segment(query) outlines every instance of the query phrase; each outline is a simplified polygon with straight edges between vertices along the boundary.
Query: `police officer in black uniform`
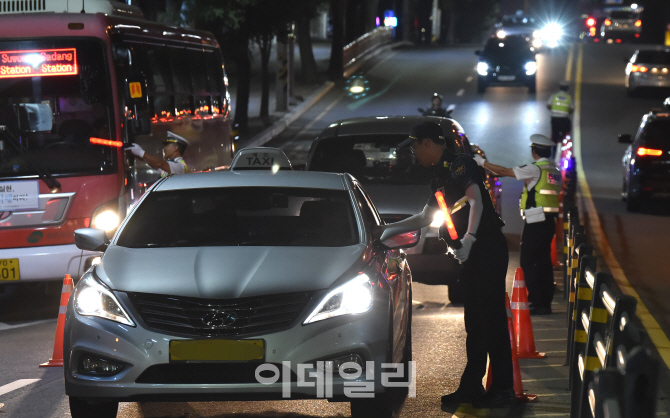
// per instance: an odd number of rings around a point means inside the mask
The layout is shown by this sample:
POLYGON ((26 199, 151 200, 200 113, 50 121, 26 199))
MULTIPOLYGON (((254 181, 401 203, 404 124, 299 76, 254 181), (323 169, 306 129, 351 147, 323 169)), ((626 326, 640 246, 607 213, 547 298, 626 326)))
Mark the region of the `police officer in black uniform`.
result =
MULTIPOLYGON (((504 223, 496 213, 476 162, 469 156, 455 154, 452 141, 446 141, 441 127, 433 122, 423 122, 413 127, 409 138, 398 146, 409 146, 419 163, 434 170, 434 177, 431 185, 432 191, 442 190, 448 207, 465 197, 470 210, 461 209, 451 215, 460 239, 456 242, 448 242, 450 250, 463 266, 460 277, 464 292, 464 318, 467 335, 466 342, 467 362, 458 390, 442 397, 442 404, 449 405, 471 403, 478 408, 490 408, 508 406, 516 401, 513 385, 512 357, 505 304, 506 280, 509 256, 506 239, 501 230, 504 223), (492 384, 486 394, 481 381, 486 372, 488 354, 493 372, 492 384)), ((432 197, 423 212, 406 220, 427 226, 432 219, 430 207, 437 208, 437 200, 432 197)), ((445 231, 442 236, 449 237, 445 231)))

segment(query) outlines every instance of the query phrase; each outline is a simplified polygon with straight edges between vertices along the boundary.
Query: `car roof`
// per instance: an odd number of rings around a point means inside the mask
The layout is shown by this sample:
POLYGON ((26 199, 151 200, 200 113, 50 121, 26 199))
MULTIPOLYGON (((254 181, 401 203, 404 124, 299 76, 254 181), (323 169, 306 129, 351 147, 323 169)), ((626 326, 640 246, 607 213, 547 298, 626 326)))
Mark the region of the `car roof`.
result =
POLYGON ((205 188, 232 187, 281 187, 312 188, 334 190, 349 190, 345 174, 333 173, 297 171, 280 171, 273 173, 267 170, 255 170, 233 171, 226 170, 202 173, 193 173, 184 175, 170 176, 156 185, 153 191, 160 191, 205 188))
POLYGON ((461 125, 456 121, 450 118, 423 116, 380 116, 376 117, 363 117, 346 119, 337 121, 328 126, 318 137, 338 137, 354 135, 391 134, 404 134, 409 135, 411 128, 415 125, 425 121, 432 121, 440 125, 445 132, 453 132, 454 134, 463 133, 461 125))

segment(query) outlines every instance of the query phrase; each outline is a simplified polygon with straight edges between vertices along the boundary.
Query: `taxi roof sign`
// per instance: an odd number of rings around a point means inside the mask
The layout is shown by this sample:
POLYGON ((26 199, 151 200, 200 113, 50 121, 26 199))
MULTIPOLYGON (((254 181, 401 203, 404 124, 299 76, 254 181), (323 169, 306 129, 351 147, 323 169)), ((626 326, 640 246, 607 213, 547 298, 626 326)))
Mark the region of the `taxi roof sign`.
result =
POLYGON ((245 148, 238 151, 234 157, 231 166, 231 170, 270 170, 274 172, 281 170, 293 170, 291 164, 285 153, 280 148, 266 147, 256 147, 252 148, 245 148))

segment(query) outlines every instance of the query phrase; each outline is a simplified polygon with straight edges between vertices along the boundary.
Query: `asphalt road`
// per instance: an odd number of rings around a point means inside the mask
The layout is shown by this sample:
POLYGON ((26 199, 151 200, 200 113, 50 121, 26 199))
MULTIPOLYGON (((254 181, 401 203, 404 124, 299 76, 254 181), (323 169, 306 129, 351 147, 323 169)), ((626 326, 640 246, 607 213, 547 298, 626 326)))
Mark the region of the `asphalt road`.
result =
MULTIPOLYGON (((343 85, 337 86, 269 145, 283 147, 295 165, 303 162, 313 138, 334 120, 359 116, 418 114, 416 107, 426 107, 433 92, 444 94, 445 103, 457 106, 452 115, 461 123, 471 142, 479 144, 493 163, 509 167, 531 162, 528 137, 533 133, 550 134, 549 116, 544 103, 562 80, 568 78, 580 84, 580 137, 582 164, 599 222, 603 229, 603 236, 613 252, 607 260, 599 258, 599 269, 612 269, 613 260, 621 266, 621 273, 631 284, 667 335, 670 328, 665 281, 669 268, 662 260, 667 247, 664 238, 670 227, 670 218, 664 204, 649 205, 639 214, 628 214, 620 199, 621 177, 620 159, 626 146, 615 142, 618 133, 634 133, 643 113, 660 104, 663 97, 627 98, 623 86, 623 59, 631 55, 634 45, 575 45, 538 58, 538 92, 530 95, 524 87, 492 87, 482 95, 476 93, 475 48, 436 49, 407 47, 380 54, 361 68, 371 87, 366 97, 355 99, 346 94, 343 85)), ((543 360, 521 360, 525 390, 539 395, 539 400, 531 404, 522 404, 510 410, 480 411, 465 407, 442 411, 438 396, 456 389, 464 363, 464 336, 461 307, 447 304, 446 287, 415 284, 413 336, 414 357, 417 362, 417 397, 407 400, 400 417, 466 417, 475 416, 538 417, 565 416, 570 412, 565 361, 565 301, 557 294, 553 316, 532 318, 537 348, 549 355, 543 360)), ((51 356, 59 291, 36 288, 17 293, 0 305, 0 416, 6 418, 68 417, 69 411, 63 389, 62 368, 37 368, 51 356)), ((349 405, 316 401, 288 401, 284 402, 226 403, 121 403, 119 417, 263 417, 296 418, 349 416, 349 405)), ((513 179, 503 179, 503 217, 511 254, 508 282, 510 292, 514 268, 518 266, 518 242, 522 224, 517 208, 521 185, 513 179)), ((666 383, 660 394, 659 412, 668 415, 666 383)), ((668 381, 668 368, 663 364, 662 381, 668 381)))

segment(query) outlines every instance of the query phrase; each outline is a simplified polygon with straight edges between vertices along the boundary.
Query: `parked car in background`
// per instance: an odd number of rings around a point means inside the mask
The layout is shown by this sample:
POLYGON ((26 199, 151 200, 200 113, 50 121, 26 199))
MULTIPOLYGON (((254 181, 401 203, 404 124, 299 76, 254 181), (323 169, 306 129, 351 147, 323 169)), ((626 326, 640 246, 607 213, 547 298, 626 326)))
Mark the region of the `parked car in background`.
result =
POLYGON ((640 38, 642 30, 641 7, 631 8, 633 7, 614 7, 605 9, 606 15, 600 27, 600 37, 605 42, 611 43, 613 42, 620 43, 624 41, 635 41, 640 38))
POLYGON ((488 39, 483 49, 475 51, 479 58, 477 65, 477 93, 484 93, 489 86, 496 85, 527 86, 529 93, 536 93, 536 80, 537 64, 535 56, 536 50, 529 44, 529 39, 524 36, 507 36, 503 39, 493 38, 488 39))
POLYGON ((657 48, 653 49, 643 49, 637 50, 627 62, 625 70, 625 86, 629 96, 635 95, 642 90, 666 89, 670 88, 670 48, 657 48))
POLYGON ((626 204, 627 210, 633 212, 639 210, 642 203, 656 195, 667 196, 670 192, 670 113, 651 112, 643 116, 636 135, 625 134, 619 135, 619 142, 629 144, 622 159, 623 175, 623 182, 622 197, 626 204))
MULTIPOLYGON (((307 160, 306 171, 346 172, 352 174, 361 184, 378 209, 384 222, 395 222, 421 212, 431 195, 429 186, 432 171, 419 165, 408 148, 397 149, 397 144, 405 140, 415 124, 428 120, 436 122, 442 127, 446 140, 450 141, 457 153, 471 155, 475 152, 460 124, 452 119, 437 117, 398 116, 394 117, 367 117, 342 120, 331 124, 320 133, 312 145, 307 160)), ((446 254, 446 244, 438 238, 438 228, 444 222, 438 210, 432 225, 423 230, 421 239, 416 247, 406 250, 409 264, 415 281, 433 284, 447 284, 449 288, 449 297, 452 303, 462 303, 462 296, 457 282, 460 266, 456 260, 446 254)), ((501 195, 501 188, 498 178, 482 169, 492 201, 499 211, 501 195)))
POLYGON ((102 229, 78 229, 74 237, 79 248, 104 252, 100 262, 86 272, 76 286, 67 308, 64 337, 65 389, 73 418, 115 418, 119 401, 252 400, 320 398, 351 402, 352 417, 391 418, 392 394, 381 375, 388 368, 381 363, 396 363, 404 368, 405 381, 411 359, 412 278, 402 249, 418 244, 420 233, 391 224, 385 225, 358 182, 349 175, 288 170, 231 170, 168 177, 157 181, 140 199, 110 242, 102 229), (366 391, 375 397, 351 398, 346 396, 352 383, 372 385, 366 391), (318 366, 333 373, 325 392, 315 373, 318 366))

